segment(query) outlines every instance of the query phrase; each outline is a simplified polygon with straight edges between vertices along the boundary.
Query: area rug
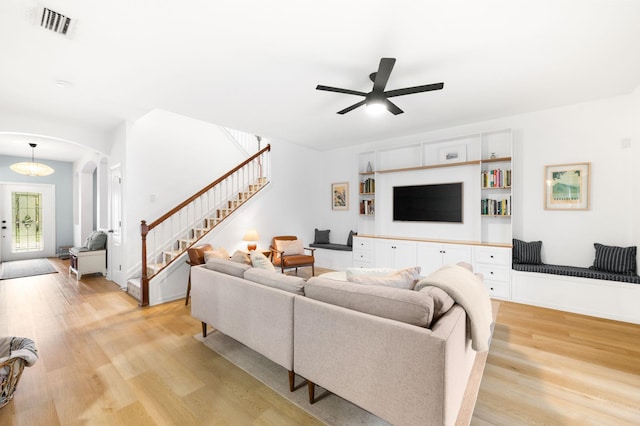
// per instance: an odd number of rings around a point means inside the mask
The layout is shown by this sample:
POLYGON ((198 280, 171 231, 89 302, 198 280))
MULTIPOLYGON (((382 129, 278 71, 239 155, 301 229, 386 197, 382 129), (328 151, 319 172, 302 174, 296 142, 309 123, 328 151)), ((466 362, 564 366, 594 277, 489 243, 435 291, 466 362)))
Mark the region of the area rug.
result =
MULTIPOLYGON (((308 402, 308 394, 302 378, 296 376, 296 388, 295 392, 290 392, 288 386, 288 374, 287 370, 233 339, 219 332, 213 331, 205 338, 199 333, 193 337, 202 342, 209 348, 275 391, 283 397, 326 424, 334 426, 351 425, 364 425, 385 426, 390 424, 365 410, 317 386, 316 395, 320 400, 311 406, 308 402)), ((470 424, 487 357, 488 352, 479 353, 472 369, 462 405, 456 425, 466 425, 470 424)), ((492 301, 494 324, 499 308, 499 302, 492 301)))
POLYGON ((0 280, 3 280, 17 278, 47 274, 52 273, 57 273, 57 271, 46 258, 39 258, 41 259, 36 259, 2 262, 1 267, 2 271, 0 275, 0 280))

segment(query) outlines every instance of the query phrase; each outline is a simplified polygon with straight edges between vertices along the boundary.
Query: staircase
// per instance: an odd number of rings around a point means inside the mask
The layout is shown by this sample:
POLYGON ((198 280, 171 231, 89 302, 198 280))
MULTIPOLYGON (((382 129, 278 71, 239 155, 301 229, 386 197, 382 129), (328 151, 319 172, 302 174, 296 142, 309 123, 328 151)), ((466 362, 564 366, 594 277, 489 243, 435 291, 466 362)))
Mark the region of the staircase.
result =
POLYGON ((270 169, 270 145, 267 146, 150 224, 141 220, 142 256, 140 277, 128 279, 128 293, 139 300, 141 306, 147 306, 149 302, 149 287, 160 273, 175 262, 186 257, 186 251, 226 220, 269 183, 270 169))

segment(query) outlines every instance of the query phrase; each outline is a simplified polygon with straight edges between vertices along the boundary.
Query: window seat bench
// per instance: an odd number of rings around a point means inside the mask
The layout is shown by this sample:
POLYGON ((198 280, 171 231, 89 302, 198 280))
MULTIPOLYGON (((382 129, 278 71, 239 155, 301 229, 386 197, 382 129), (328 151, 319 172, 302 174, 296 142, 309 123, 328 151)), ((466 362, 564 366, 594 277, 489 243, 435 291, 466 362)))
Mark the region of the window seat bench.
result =
POLYGON ((352 251, 352 246, 347 245, 345 244, 323 243, 311 243, 310 247, 330 250, 345 251, 352 251))
POLYGON ((329 269, 337 270, 341 271, 353 266, 352 246, 344 244, 320 243, 314 243, 309 245, 311 247, 316 249, 315 254, 314 252, 316 266, 329 269))
POLYGON ((571 266, 542 264, 513 264, 513 269, 517 271, 542 273, 549 274, 585 278, 589 278, 601 280, 606 280, 640 284, 640 276, 636 275, 614 273, 588 268, 571 266))
POLYGON ((640 278, 636 275, 630 275, 611 273, 585 268, 556 265, 549 265, 513 264, 511 294, 511 300, 515 302, 615 320, 640 324, 640 278))

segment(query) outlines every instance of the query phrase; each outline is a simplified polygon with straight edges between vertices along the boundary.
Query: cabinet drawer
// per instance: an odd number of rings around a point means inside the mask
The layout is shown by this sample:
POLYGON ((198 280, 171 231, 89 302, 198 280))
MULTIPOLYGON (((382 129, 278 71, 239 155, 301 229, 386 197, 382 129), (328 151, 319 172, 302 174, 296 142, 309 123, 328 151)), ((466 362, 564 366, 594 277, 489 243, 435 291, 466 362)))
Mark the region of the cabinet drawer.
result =
POLYGON ((479 247, 475 249, 475 263, 485 263, 490 264, 510 266, 511 264, 511 250, 507 248, 479 247))
POLYGON ((372 263, 373 261, 373 253, 371 252, 357 250, 353 252, 353 261, 356 262, 361 262, 372 263))
POLYGON ((510 278, 510 270, 506 267, 490 265, 479 264, 476 268, 476 272, 481 273, 483 276, 484 281, 498 281, 509 282, 510 278))
POLYGON ((362 251, 373 252, 374 246, 373 240, 366 238, 362 238, 354 237, 353 242, 353 248, 354 252, 357 251, 362 251))
POLYGON ((353 267, 358 268, 371 268, 372 266, 373 265, 369 262, 363 261, 359 261, 354 259, 353 263, 353 267))
POLYGON ((491 298, 495 297, 505 299, 510 299, 510 287, 508 283, 501 283, 493 282, 489 281, 484 283, 484 284, 488 291, 491 298))

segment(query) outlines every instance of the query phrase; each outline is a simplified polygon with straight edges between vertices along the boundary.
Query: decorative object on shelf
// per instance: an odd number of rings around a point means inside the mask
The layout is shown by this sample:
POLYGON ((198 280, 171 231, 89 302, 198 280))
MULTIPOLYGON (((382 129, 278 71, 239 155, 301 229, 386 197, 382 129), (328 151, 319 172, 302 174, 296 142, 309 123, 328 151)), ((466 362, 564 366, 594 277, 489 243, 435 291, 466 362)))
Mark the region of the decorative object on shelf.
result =
POLYGON ((373 171, 373 169, 370 160, 367 165, 366 172, 368 173, 372 173, 373 171))
POLYGON ((54 169, 44 164, 40 163, 36 163, 34 159, 34 151, 37 144, 33 143, 29 143, 29 145, 32 149, 32 158, 31 162, 23 162, 15 163, 10 165, 10 169, 15 172, 23 175, 30 176, 47 176, 54 173, 54 169))
POLYGON ((348 194, 348 182, 343 182, 341 183, 333 183, 331 187, 332 199, 332 210, 348 210, 348 194))
POLYGON ((496 155, 495 152, 492 152, 490 155, 490 159, 496 159, 496 155))
POLYGON ((573 164, 550 165, 545 167, 545 204, 544 208, 550 210, 588 210, 590 190, 589 186, 590 176, 590 163, 577 163, 573 164))
POLYGON ((456 146, 452 146, 440 148, 439 153, 439 163, 447 163, 466 162, 466 145, 458 145, 456 146))
POLYGON ((256 242, 259 240, 259 235, 255 229, 248 229, 243 237, 243 241, 248 241, 247 250, 250 252, 257 249, 257 244, 256 242))

